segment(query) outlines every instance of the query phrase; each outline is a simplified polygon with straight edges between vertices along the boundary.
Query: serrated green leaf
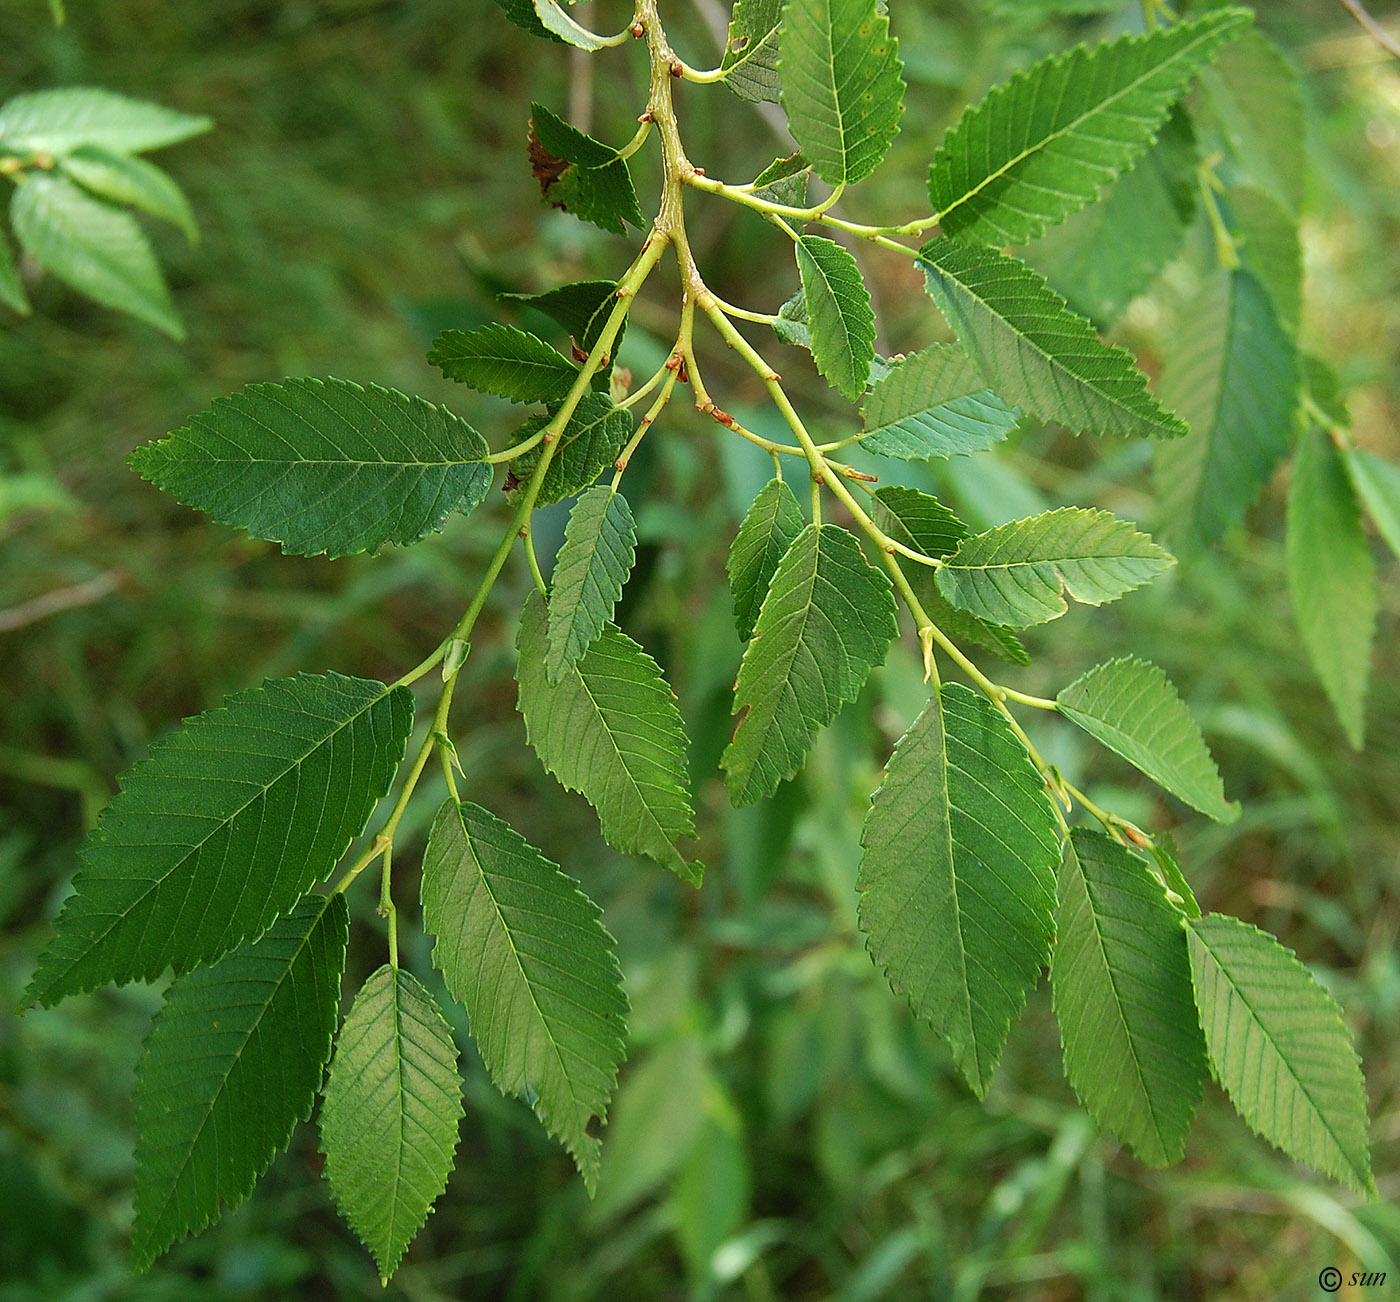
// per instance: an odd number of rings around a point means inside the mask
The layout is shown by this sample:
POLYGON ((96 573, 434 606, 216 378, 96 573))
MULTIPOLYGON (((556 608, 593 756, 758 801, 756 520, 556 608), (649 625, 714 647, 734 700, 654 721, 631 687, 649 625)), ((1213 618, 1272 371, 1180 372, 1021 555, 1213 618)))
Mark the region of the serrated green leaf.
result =
MULTIPOLYGON (((955 551, 968 532, 966 525, 932 496, 907 487, 887 487, 876 491, 873 519, 891 538, 927 556, 941 557, 955 551)), ((957 641, 969 641, 989 649, 1010 662, 1023 665, 1031 662, 1023 647, 1011 629, 985 621, 952 606, 937 588, 935 571, 919 562, 900 560, 907 578, 925 613, 937 627, 957 641)))
POLYGON ((1212 147, 1219 143, 1234 166, 1273 193, 1294 214, 1302 205, 1306 181, 1306 118, 1298 73, 1268 37, 1256 29, 1248 32, 1219 54, 1214 67, 1203 70, 1198 94, 1192 97, 1192 116, 1212 147))
POLYGON ((533 171, 546 201, 618 235, 626 234, 625 221, 639 228, 644 222, 627 165, 618 151, 576 129, 541 104, 533 102, 530 133, 530 155, 533 171))
POLYGON ((782 101, 794 137, 817 174, 832 186, 860 181, 876 169, 898 131, 905 88, 897 40, 890 34, 888 18, 876 0, 785 0, 778 37, 782 101))
POLYGON ((555 0, 532 0, 536 16, 545 30, 558 36, 563 42, 586 51, 593 52, 606 47, 607 42, 575 21, 555 0))
POLYGON ((32 309, 7 238, 0 231, 0 302, 21 315, 28 315, 32 309))
POLYGON ((1073 314, 1039 274, 1009 255, 943 238, 923 246, 919 256, 929 292, 991 386, 1004 399, 1045 420, 1062 424, 1071 432, 1175 438, 1187 432, 1185 423, 1158 404, 1125 348, 1104 346, 1085 319, 1073 314))
POLYGON ((447 1181, 453 1166, 462 1109, 457 1049, 448 1026, 429 992, 408 972, 385 965, 367 978, 340 1030, 324 1093, 319 1125, 326 1176, 340 1211, 374 1258, 386 1284, 447 1181))
POLYGON ((1247 10, 1232 7, 1136 36, 1128 36, 1043 59, 969 108, 940 145, 929 171, 929 195, 944 235, 995 245, 1025 243, 1099 198, 1103 189, 1143 154, 1194 77, 1224 42, 1240 34, 1253 18, 1247 10))
POLYGON ((1304 434, 1294 462, 1288 497, 1286 543, 1288 585, 1294 614, 1305 650, 1335 709, 1350 744, 1358 751, 1364 745, 1365 702, 1379 603, 1374 560, 1361 520, 1359 508, 1341 453, 1325 433, 1312 428, 1304 434))
POLYGON ((253 384, 240 394, 219 399, 165 439, 139 448, 128 459, 128 465, 186 505, 208 512, 217 522, 246 530, 251 536, 279 542, 288 554, 342 556, 390 544, 409 545, 441 527, 452 511, 470 512, 486 497, 494 469, 483 461, 490 449, 474 429, 445 409, 389 389, 337 380, 294 379, 278 384, 253 384))
POLYGON ((427 357, 429 363, 438 367, 447 378, 516 402, 561 402, 580 375, 577 366, 536 336, 508 325, 493 323, 471 330, 448 329, 438 334, 427 357))
POLYGON ((1220 777, 1200 730, 1174 687, 1159 667, 1134 658, 1121 658, 1096 667, 1062 690, 1056 698, 1061 712, 1103 744, 1120 755, 1175 796, 1218 822, 1232 823, 1240 813, 1238 802, 1226 802, 1220 777))
POLYGON ((1012 522, 966 539, 938 571, 937 585, 953 605, 992 622, 1021 628, 1059 618, 1068 610, 1065 595, 1085 604, 1101 605, 1147 583, 1175 563, 1171 556, 1147 536, 1106 511, 1063 507, 1029 519, 1012 522))
POLYGON ((548 605, 548 647, 545 670, 550 683, 557 685, 611 620, 615 603, 620 597, 635 556, 636 528, 632 513, 624 497, 610 487, 588 489, 576 502, 567 525, 565 538, 556 559, 548 605))
POLYGON ((1400 557, 1400 468, 1382 458, 1362 449, 1348 448, 1345 452, 1345 463, 1356 493, 1381 536, 1399 559, 1400 557))
POLYGON ((545 599, 533 592, 525 604, 517 643, 519 703, 529 741, 543 764, 567 789, 581 792, 597 811, 605 840, 620 852, 647 855, 695 886, 701 882, 702 866, 686 862, 674 845, 679 838, 694 836, 693 814, 686 789, 685 734, 675 699, 655 661, 621 631, 609 625, 555 685, 544 672, 547 647, 545 599))
MULTIPOLYGON (((590 393, 584 395, 558 438, 558 449, 545 473, 536 505, 544 506, 580 492, 594 481, 604 468, 613 464, 633 431, 633 420, 627 409, 617 407, 606 394, 590 393)), ((508 490, 529 479, 542 452, 538 447, 511 462, 512 481, 507 482, 508 490)), ((553 420, 553 411, 529 419, 514 432, 513 442, 522 442, 553 420)))
POLYGON ((809 320, 812 352, 819 372, 847 398, 855 402, 864 391, 874 357, 875 325, 869 294, 852 253, 833 241, 817 236, 802 236, 794 246, 809 320))
POLYGON ((110 801, 80 851, 83 865, 56 924, 56 931, 21 1002, 50 1006, 66 995, 157 976, 169 966, 178 974, 222 957, 247 937, 256 936, 327 874, 364 826, 402 760, 415 709, 410 690, 332 673, 277 680, 227 698, 223 706, 187 721, 185 728, 154 744, 148 758, 122 776, 122 791, 110 801))
POLYGON ((948 1039, 955 1063, 975 1093, 983 1098, 1011 1027, 1050 956, 1055 892, 1054 867, 1059 859, 1055 817, 1043 784, 1023 747, 990 702, 959 684, 944 684, 897 745, 865 821, 861 841, 864 850, 858 882, 860 923, 873 959, 916 1012, 948 1039))
POLYGON ((1205 1046, 1196 1014, 1182 914, 1167 901, 1162 886, 1141 859, 1102 833, 1077 827, 1066 843, 1061 871, 1051 981, 1055 1013, 1060 1029, 1066 1073, 1078 1097, 1094 1118, 1150 1165, 1163 1166, 1179 1160, 1208 1074, 1205 1046))
POLYGON ((748 641, 779 562, 804 525, 801 509, 790 487, 783 481, 775 478, 767 483, 756 496, 738 530, 729 553, 727 563, 736 630, 741 641, 748 641))
POLYGON ((1190 437, 1157 450, 1157 479, 1171 535, 1208 544, 1217 540, 1240 518, 1289 451, 1293 438, 1298 380, 1295 344, 1282 330, 1267 293, 1247 270, 1215 270, 1188 313, 1165 361, 1161 393, 1190 422, 1190 437))
POLYGON ((1105 328, 1113 324, 1134 297, 1145 291, 1179 251, 1195 209, 1198 192, 1197 151, 1189 120, 1178 108, 1168 119, 1154 145, 1135 166, 1112 183, 1098 202, 1074 214, 1048 232, 1025 251, 1025 260, 1066 296, 1069 306, 1105 328))
POLYGON ((10 212, 15 235, 22 248, 59 279, 103 305, 131 314, 181 341, 185 334, 148 240, 133 216, 90 196, 66 177, 42 173, 28 175, 13 194, 10 212))
POLYGON ((1257 1133, 1295 1159, 1374 1197, 1368 1144, 1365 1087, 1358 1059, 1338 1006, 1295 955, 1266 933, 1233 917, 1210 915, 1188 923, 1188 944, 1196 1000, 1213 1071, 1242 1118, 1257 1133))
POLYGON ((725 83, 737 95, 746 100, 778 103, 781 93, 781 82, 778 72, 778 42, 782 0, 736 0, 729 25, 721 66, 725 83))
MULTIPOLYGON (((576 343, 585 353, 590 353, 601 337, 617 300, 617 283, 612 281, 597 280, 570 283, 538 294, 502 294, 502 300, 516 302, 541 312, 553 319, 573 336, 576 343)), ((612 343, 612 356, 616 356, 626 332, 627 321, 624 317, 612 343)))
POLYGON ((47 90, 16 96, 0 107, 0 144, 15 152, 42 152, 61 157, 84 145, 93 145, 127 155, 166 147, 212 129, 211 118, 187 114, 101 89, 72 87, 47 90))
POLYGON ((472 1035, 496 1086, 507 1095, 529 1094, 542 1123, 571 1153, 591 1194, 596 1184, 601 1142, 587 1131, 592 1118, 604 1119, 622 1059, 628 1009, 612 939, 600 921, 600 911, 575 882, 501 820, 479 806, 446 801, 433 824, 423 864, 422 901, 426 929, 435 936, 434 963, 442 972, 449 992, 467 1009, 472 1035))
POLYGON ((855 538, 837 525, 807 525, 782 556, 762 605, 737 678, 734 707, 739 722, 721 760, 734 804, 745 805, 772 794, 783 780, 797 773, 818 730, 830 723, 844 703, 855 699, 871 669, 882 661, 897 631, 896 610, 889 579, 868 564, 855 538))
POLYGON ((899 362, 874 387, 861 407, 866 430, 860 445, 875 454, 909 460, 967 455, 995 445, 1016 427, 1021 412, 1005 403, 989 388, 976 363, 955 344, 936 344, 899 362))
MULTIPOLYGON (((781 306, 779 312, 770 323, 775 335, 785 344, 804 348, 811 351, 813 347, 812 333, 804 293, 801 289, 781 306)), ((867 383, 874 384, 888 376, 892 366, 883 358, 875 354, 869 364, 867 383)))
POLYGON ((245 942, 215 965, 198 968, 174 981, 152 1025, 137 1072, 135 1099, 136 1161, 132 1255, 135 1268, 142 1271, 177 1240, 208 1225, 244 1200, 277 1151, 285 1147, 297 1122, 309 1118, 331 1052, 348 939, 349 915, 343 894, 303 898, 255 941, 245 942))
POLYGON ((754 196, 790 206, 799 207, 805 204, 811 169, 810 165, 800 150, 791 155, 776 160, 762 171, 752 183, 754 196))
POLYGON ((61 169, 91 193, 113 202, 132 206, 177 226, 193 243, 199 236, 188 200, 178 184, 164 171, 142 158, 113 152, 96 146, 79 147, 61 161, 61 169))
POLYGON ((564 40, 542 24, 536 12, 533 0, 494 0, 497 5, 512 23, 535 36, 543 38, 559 44, 568 44, 564 40))

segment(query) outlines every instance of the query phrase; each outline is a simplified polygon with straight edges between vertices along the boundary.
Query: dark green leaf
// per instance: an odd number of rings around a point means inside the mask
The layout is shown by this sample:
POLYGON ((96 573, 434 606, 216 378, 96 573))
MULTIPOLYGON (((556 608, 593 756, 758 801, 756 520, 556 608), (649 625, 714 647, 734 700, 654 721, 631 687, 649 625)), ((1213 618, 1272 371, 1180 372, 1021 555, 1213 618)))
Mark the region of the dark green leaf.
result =
POLYGON ((222 957, 247 937, 256 936, 327 874, 365 824, 401 762, 414 711, 411 691, 333 673, 276 680, 235 695, 152 747, 150 757, 129 771, 80 851, 83 865, 22 1003, 55 1004, 60 998, 106 984, 153 979, 169 966, 179 974, 222 957))
POLYGON ((875 326, 870 297, 852 253, 834 242, 819 236, 801 236, 795 247, 810 329, 812 352, 819 372, 846 397, 855 402, 864 391, 874 356, 875 326))
POLYGON ((1213 1071, 1241 1116, 1253 1130, 1294 1158, 1359 1190, 1375 1195, 1368 1145, 1365 1086, 1356 1053, 1337 1004, 1296 957, 1268 934, 1235 918, 1212 914, 1188 923, 1189 952, 1196 1000, 1213 1071))
POLYGON ((12 196, 11 215, 15 236, 24 249, 59 279, 102 304, 130 314, 153 325, 178 340, 185 335, 146 235, 131 215, 92 197, 67 178, 41 173, 28 175, 12 196))
POLYGON ((547 649, 545 602, 533 592, 525 604, 518 640, 519 708, 525 720, 527 737, 543 764, 567 789, 581 792, 598 812, 603 835, 614 850, 647 855, 695 886, 701 881, 701 866, 687 863, 674 845, 678 838, 694 836, 693 815, 686 789, 685 738, 675 699, 658 666, 633 640, 609 625, 555 685, 544 672, 547 649))
POLYGON ((448 329, 435 338, 427 360, 440 368, 446 377, 480 391, 492 393, 515 402, 560 402, 568 393, 580 374, 576 365, 534 335, 508 325, 494 323, 469 331, 448 329))
POLYGON ((1122 658, 1096 667, 1062 690, 1056 697, 1061 713, 1193 808, 1220 822, 1234 822, 1240 811, 1238 803, 1226 801, 1219 773, 1199 729, 1173 685, 1159 667, 1136 659, 1122 658))
POLYGON ((529 151, 533 172, 547 201, 616 234, 626 234, 625 220, 640 228, 644 221, 627 166, 616 150, 577 130, 539 103, 533 103, 529 151))
POLYGON ((800 207, 805 204, 811 169, 810 165, 802 153, 798 151, 790 156, 776 160, 761 172, 752 183, 754 196, 792 207, 800 207))
POLYGON ((462 1109, 457 1050, 450 1031, 430 993, 408 972, 385 965, 367 978, 341 1028, 324 1093, 320 1124, 325 1173, 340 1211, 374 1258, 386 1285, 452 1171, 462 1109))
POLYGON ((1233 7, 1148 32, 1046 58, 989 93, 980 103, 968 109, 940 146, 929 171, 929 194, 944 235, 995 245, 1025 243, 1099 198, 1101 191, 1144 153, 1195 75, 1224 42, 1240 34, 1252 19, 1249 11, 1233 7))
POLYGON ((1058 618, 1068 610, 1065 595, 1089 605, 1101 605, 1147 583, 1174 564, 1173 558, 1146 535, 1105 511, 1063 507, 1026 520, 1014 521, 965 540, 938 571, 938 587, 954 605, 993 623, 1024 627, 1058 618))
POLYGON ((475 805, 447 800, 433 825, 424 859, 422 902, 426 929, 435 936, 434 964, 441 969, 448 989, 467 1009, 472 1035, 497 1087, 507 1095, 529 1094, 544 1125, 572 1154, 591 1194, 596 1184, 600 1143, 587 1129, 593 1117, 604 1118, 624 1053, 625 1018, 629 1009, 611 939, 600 920, 600 911, 575 882, 493 814, 475 805))
POLYGON ((1150 1165, 1163 1166, 1180 1160, 1208 1072, 1205 1047, 1196 1013, 1182 914, 1167 901, 1161 884, 1141 859, 1102 833, 1076 828, 1064 849, 1051 980, 1067 1075, 1081 1101, 1096 1119, 1150 1165))
POLYGON ((1208 544, 1219 539, 1241 516, 1290 450, 1294 431, 1298 378, 1295 346, 1282 329, 1266 292, 1248 271, 1215 271, 1187 315, 1166 360, 1161 386, 1164 398, 1179 410, 1191 426, 1190 438, 1157 449, 1157 477, 1171 534, 1208 544))
POLYGON ((176 1240, 205 1227, 245 1198, 276 1152, 285 1147, 297 1122, 309 1117, 332 1048, 350 919, 343 894, 304 898, 255 941, 248 941, 214 965, 199 968, 174 981, 154 1021, 137 1071, 135 1209, 132 1244, 133 1265, 141 1271, 176 1240))
POLYGON ((863 826, 859 916, 873 958, 916 1012, 947 1037, 955 1063, 978 1097, 984 1096, 1014 1019, 1050 956, 1055 891, 1054 866, 1059 858, 1055 818, 1043 782, 1005 720, 987 700, 959 684, 945 684, 897 745, 863 826))
POLYGON ((0 107, 0 145, 16 152, 42 152, 61 157, 82 146, 91 145, 126 154, 162 148, 212 129, 212 119, 183 113, 101 89, 74 87, 47 90, 16 96, 0 107))
POLYGON ((1294 462, 1288 497, 1286 552, 1289 593, 1302 641, 1353 748, 1360 749, 1365 741, 1365 700, 1379 605, 1374 559, 1361 521, 1359 507, 1341 453, 1325 433, 1312 428, 1305 433, 1294 462))
POLYGON ((867 563, 855 538, 837 525, 807 525, 784 554, 765 597, 739 671, 735 695, 736 729, 721 761, 735 805, 745 805, 772 794, 781 781, 796 774, 818 730, 831 722, 843 704, 856 698, 871 668, 881 662, 898 629, 890 581, 867 563))
POLYGON ((289 554, 342 556, 392 543, 408 546, 440 527, 453 511, 469 512, 483 500, 492 483, 492 467, 483 461, 490 450, 476 431, 445 409, 379 386, 362 387, 344 380, 292 379, 279 384, 251 384, 241 394, 221 398, 165 439, 136 450, 127 463, 187 506, 206 511, 218 522, 244 529, 254 537, 278 541, 289 554))
POLYGON ((1102 345, 1087 320, 1072 313, 1039 274, 1009 255, 943 238, 922 247, 919 264, 926 274, 928 290, 991 386, 1000 396, 1045 420, 1061 424, 1073 432, 1176 438, 1186 432, 1185 423, 1158 404, 1126 349, 1102 345))
POLYGON ((725 75, 725 82, 735 94, 747 100, 778 102, 782 85, 777 71, 779 24, 783 0, 736 0, 729 25, 721 67, 725 75))
POLYGON ((730 550, 727 563, 736 628, 740 640, 749 641, 760 609, 780 560, 804 526, 803 516, 795 495, 784 481, 772 479, 759 491, 739 528, 730 550))
MULTIPOLYGON (((539 294, 503 294, 503 300, 516 302, 546 314, 572 335, 578 347, 589 354, 597 343, 617 302, 615 282, 603 280, 570 283, 539 294)), ((625 317, 612 344, 612 356, 616 356, 625 334, 627 323, 625 317)))
POLYGON ((494 0, 512 23, 536 36, 561 44, 567 44, 564 40, 542 24, 537 14, 532 0, 494 0))
POLYGON ((610 487, 598 487, 585 491, 575 504, 555 564, 548 607, 548 649, 545 669, 550 682, 556 685, 610 621, 635 557, 636 525, 625 498, 610 487))
POLYGON ((1021 413, 1005 403, 990 389, 975 362, 955 344, 936 344, 899 362, 873 388, 861 409, 866 429, 860 445, 875 454, 903 459, 922 459, 970 454, 996 444, 1015 428, 1021 413))
POLYGON ((888 18, 876 0, 785 0, 778 37, 782 99, 792 133, 816 173, 831 185, 858 182, 876 169, 898 131, 904 90, 897 40, 890 34, 888 18))
MULTIPOLYGON (((558 438, 558 449, 546 471, 537 504, 543 506, 576 494, 593 482, 604 468, 613 464, 633 431, 632 418, 627 410, 615 406, 608 396, 589 392, 583 397, 558 438)), ((531 477, 542 450, 537 447, 511 463, 511 473, 515 483, 523 483, 531 477)), ((514 432, 513 441, 523 441, 553 420, 553 412, 531 417, 514 432)))

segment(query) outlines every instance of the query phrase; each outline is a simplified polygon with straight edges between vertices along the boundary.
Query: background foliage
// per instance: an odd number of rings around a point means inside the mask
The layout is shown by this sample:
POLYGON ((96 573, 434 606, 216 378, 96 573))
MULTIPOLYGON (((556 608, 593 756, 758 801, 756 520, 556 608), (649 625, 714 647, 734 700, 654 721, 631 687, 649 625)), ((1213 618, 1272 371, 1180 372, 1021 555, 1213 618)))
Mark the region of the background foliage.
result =
MULTIPOLYGON (((1358 1205, 1246 1134, 1212 1086, 1180 1168, 1151 1172, 1097 1134, 1065 1083, 1044 983, 981 1105, 957 1080, 945 1049, 892 998, 856 936, 854 878, 863 805, 889 747, 924 700, 919 667, 901 646, 774 801, 734 811, 716 780, 698 791, 704 893, 608 852, 582 799, 561 794, 526 749, 513 706, 513 625, 527 576, 509 569, 477 631, 458 710, 476 723, 457 742, 477 797, 582 879, 616 935, 632 1002, 632 1040, 593 1202, 528 1111, 501 1098, 458 1030, 468 1111, 457 1172, 390 1289, 402 1297, 1184 1298, 1312 1297, 1321 1266, 1395 1271, 1400 1263, 1400 1071, 1392 1041, 1399 1008, 1400 572, 1385 564, 1366 751, 1352 753, 1297 641, 1284 585, 1283 478, 1219 548, 1116 607, 1066 614, 1061 637, 1025 636, 1036 659, 1020 686, 1049 692, 1130 645, 1149 648, 1200 718, 1243 817, 1229 828, 1185 820, 1181 846, 1201 901, 1270 929, 1312 966, 1348 1009, 1367 1071, 1379 1203, 1358 1205)), ((541 206, 524 152, 532 98, 613 140, 631 133, 613 109, 645 95, 642 68, 624 97, 571 78, 570 54, 534 44, 502 19, 447 3, 103 0, 54 29, 44 5, 7 5, 0 93, 91 83, 214 117, 217 130, 160 156, 189 192, 203 241, 151 228, 189 337, 183 346, 45 281, 30 319, 5 318, 0 349, 0 984, 17 998, 72 870, 73 849, 119 772, 177 721, 241 687, 303 668, 391 679, 431 648, 494 544, 499 524, 485 511, 412 550, 338 560, 291 558, 185 511, 124 468, 128 452, 251 380, 332 373, 423 393, 499 434, 512 420, 439 377, 422 353, 441 327, 473 328, 498 315, 496 295, 615 275, 627 259, 620 240, 541 206), (79 603, 44 614, 54 592, 79 603)), ((380 1291, 330 1206, 309 1132, 276 1162, 258 1197, 138 1280, 128 1276, 132 1064, 158 992, 135 985, 0 1024, 0 1280, 14 1297, 182 1298, 197 1279, 208 1297, 356 1296, 380 1291)), ((1303 67, 1316 130, 1304 141, 1317 183, 1305 229, 1305 339, 1344 370, 1358 443, 1395 458, 1400 72, 1330 3, 1271 5, 1260 20, 1303 67)), ((618 622, 664 665, 691 723, 693 772, 713 772, 730 732, 728 697, 739 652, 722 575, 728 539, 767 468, 676 406, 666 438, 646 441, 628 480, 639 543, 618 622)), ((871 214, 921 209, 923 163, 964 103, 1046 50, 1119 29, 1132 10, 1042 21, 1063 5, 906 4, 897 17, 911 102, 889 163, 859 194, 871 214)), ((1031 429, 998 458, 949 462, 944 490, 978 526, 1089 498, 1153 520, 1147 445, 1100 446, 1031 429)), ((761 222, 692 201, 692 236, 720 294, 776 309, 791 290, 788 259, 761 222)), ((1070 726, 1050 720, 1035 740, 1077 782, 1144 824, 1177 816, 1070 726)), ((773 156, 776 137, 760 111, 708 92, 715 114, 687 113, 690 152, 750 176, 773 156)), ((926 344, 928 304, 912 270, 870 261, 885 354, 926 344)), ((1148 364, 1187 287, 1169 285, 1129 311, 1120 329, 1148 364)), ((644 300, 634 312, 619 362, 648 375, 664 353, 644 300)), ((676 6, 674 37, 696 64, 714 61, 706 6, 676 6)), ((378 965, 384 944, 352 933, 348 989, 378 965)), ((404 823, 425 839, 436 796, 426 791, 404 823)), ((426 952, 405 955, 414 972, 439 979, 426 952)))

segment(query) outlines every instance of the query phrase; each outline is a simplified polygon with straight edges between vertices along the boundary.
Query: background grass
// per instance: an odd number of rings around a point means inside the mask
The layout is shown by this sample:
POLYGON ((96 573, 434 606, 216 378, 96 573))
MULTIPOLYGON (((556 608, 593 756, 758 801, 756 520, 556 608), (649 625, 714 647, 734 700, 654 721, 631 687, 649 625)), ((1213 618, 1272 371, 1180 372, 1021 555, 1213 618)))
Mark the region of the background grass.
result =
MULTIPOLYGON (((1351 753, 1296 643, 1282 578, 1282 474, 1241 530, 1213 554, 1105 611, 1079 610, 1028 639, 1036 664, 1010 682, 1050 695, 1090 665, 1131 648, 1161 663, 1198 713, 1245 817, 1229 829, 1203 825, 1070 729, 1045 720, 1037 740, 1090 793, 1152 827, 1174 827, 1200 901, 1274 930, 1344 1003, 1366 1065, 1381 1202, 1365 1205, 1287 1162, 1247 1132, 1212 1086, 1181 1166, 1152 1172, 1095 1131, 1065 1085, 1045 988, 1016 1029, 985 1106, 956 1080, 942 1045, 891 996, 866 956, 853 919, 860 819, 886 753, 925 695, 906 645, 818 743, 804 773, 763 807, 732 811, 715 774, 738 656, 722 574, 729 537, 766 466, 677 403, 627 474, 643 542, 621 620, 665 665, 687 716, 708 884, 698 895, 602 846, 591 811, 540 773, 514 711, 512 627, 528 579, 510 566, 478 629, 456 716, 470 795, 523 828, 606 906, 634 1002, 630 1062, 606 1137, 604 1181, 594 1204, 524 1106, 494 1093, 459 1016, 468 1103, 456 1175, 388 1292, 403 1298, 1194 1299, 1314 1298, 1321 1266, 1400 1272, 1400 1060, 1396 1060, 1400 913, 1400 573, 1386 561, 1367 750, 1351 753)), ((204 235, 197 247, 153 229, 190 337, 183 347, 46 282, 32 319, 0 319, 0 482, 24 485, 32 505, 0 516, 0 610, 107 575, 109 594, 0 637, 0 995, 17 998, 73 872, 75 846, 123 770, 158 736, 229 691, 305 667, 393 678, 428 652, 456 618, 502 526, 499 504, 410 551, 332 561, 288 558, 183 509, 124 469, 126 454, 242 384, 297 373, 374 380, 449 403, 502 447, 510 412, 446 383, 422 358, 435 330, 501 316, 496 294, 620 272, 630 245, 540 206, 523 147, 531 98, 620 143, 644 101, 644 69, 635 53, 610 54, 592 85, 562 48, 531 41, 480 0, 93 1, 56 30, 39 0, 5 0, 0 96, 57 84, 98 84, 216 118, 218 129, 161 157, 189 192, 204 235)), ((139 1279, 127 1274, 132 1066, 160 989, 132 986, 0 1023, 0 1297, 15 1299, 349 1298, 382 1294, 371 1265, 332 1211, 307 1126, 247 1204, 139 1279)), ((1394 457, 1399 340, 1400 76, 1334 4, 1296 0, 1262 16, 1307 72, 1314 185, 1307 227, 1308 346, 1337 364, 1350 386, 1358 442, 1394 457)), ((911 87, 903 131, 884 170, 848 202, 854 216, 922 212, 923 170, 945 125, 982 88, 1045 51, 1131 23, 1137 8, 1045 25, 967 3, 901 3, 895 13, 911 87)), ((1097 445, 1034 429, 941 486, 969 517, 990 522, 1042 504, 1093 503, 1154 523, 1145 447, 1097 445)), ((720 294, 772 312, 796 285, 781 238, 745 214, 691 201, 694 243, 720 294)), ((691 156, 715 174, 744 180, 781 150, 772 123, 719 88, 679 88, 691 156)), ((935 317, 906 265, 866 259, 888 352, 933 338, 935 317)), ((622 362, 647 375, 670 340, 669 288, 640 302, 622 362)), ((849 421, 797 353, 773 347, 819 428, 848 433, 849 421)), ((383 960, 383 938, 362 891, 346 991, 383 960)), ((707 10, 674 1, 677 45, 698 65, 715 60, 707 10)), ((760 424, 759 392, 711 346, 715 396, 760 424)), ((406 819, 399 899, 414 898, 413 851, 439 794, 429 786, 406 819)), ((1136 312, 1126 328, 1153 369, 1152 313, 1136 312)), ((541 551, 562 533, 563 509, 540 521, 541 551)), ((404 943, 416 972, 431 972, 422 940, 404 943)), ((598 4, 598 26, 622 26, 621 5, 598 4)), ((656 174, 644 158, 637 167, 644 208, 656 174)))

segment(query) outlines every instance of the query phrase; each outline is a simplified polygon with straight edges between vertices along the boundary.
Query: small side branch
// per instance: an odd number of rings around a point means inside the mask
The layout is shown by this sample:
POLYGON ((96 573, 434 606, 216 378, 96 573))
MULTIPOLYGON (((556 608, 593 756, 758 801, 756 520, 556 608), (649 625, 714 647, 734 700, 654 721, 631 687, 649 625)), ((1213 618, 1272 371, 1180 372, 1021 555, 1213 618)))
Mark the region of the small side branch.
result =
POLYGON ((1358 0, 1340 0, 1342 5, 1379 45, 1394 57, 1400 58, 1400 41, 1376 20, 1369 13, 1358 0))

